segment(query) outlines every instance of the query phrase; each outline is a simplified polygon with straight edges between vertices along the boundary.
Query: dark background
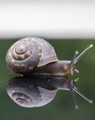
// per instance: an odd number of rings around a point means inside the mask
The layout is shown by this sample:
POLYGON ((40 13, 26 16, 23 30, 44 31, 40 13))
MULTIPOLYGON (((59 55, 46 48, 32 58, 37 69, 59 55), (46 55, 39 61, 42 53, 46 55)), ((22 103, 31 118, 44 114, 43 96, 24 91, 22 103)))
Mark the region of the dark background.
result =
MULTIPOLYGON (((13 76, 17 76, 18 75, 14 73, 7 69, 5 61, 5 56, 8 49, 17 39, 1 39, 0 42, 0 120, 34 120, 32 119, 39 120, 52 120, 50 119, 57 120, 78 120, 82 119, 87 120, 95 120, 95 102, 92 104, 90 104, 82 99, 80 96, 76 95, 79 106, 79 110, 75 110, 70 92, 66 91, 58 91, 58 92, 55 98, 52 102, 45 106, 37 108, 33 108, 29 109, 27 108, 23 108, 15 104, 8 96, 6 92, 6 87, 7 83, 13 76)), ((74 78, 78 77, 81 79, 77 82, 77 86, 83 94, 94 101, 95 101, 95 92, 94 94, 95 88, 95 44, 95 40, 88 39, 84 40, 80 39, 72 39, 50 40, 49 38, 49 42, 54 46, 56 52, 59 59, 68 59, 66 60, 72 59, 72 58, 74 54, 75 50, 77 50, 80 52, 86 48, 89 44, 94 44, 94 47, 86 53, 76 65, 80 72, 79 74, 74 73, 74 78)))

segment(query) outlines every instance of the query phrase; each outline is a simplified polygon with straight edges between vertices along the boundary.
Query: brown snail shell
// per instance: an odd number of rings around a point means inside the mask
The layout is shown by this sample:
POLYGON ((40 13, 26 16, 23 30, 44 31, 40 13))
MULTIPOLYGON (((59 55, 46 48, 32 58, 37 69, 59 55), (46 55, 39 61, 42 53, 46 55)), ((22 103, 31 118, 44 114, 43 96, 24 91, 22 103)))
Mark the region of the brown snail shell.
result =
POLYGON ((12 70, 18 73, 26 73, 30 72, 36 67, 40 67, 45 65, 49 63, 57 61, 57 59, 55 51, 53 47, 48 42, 43 39, 35 37, 28 37, 30 38, 25 38, 21 39, 12 45, 9 49, 6 56, 6 62, 8 67, 12 70))

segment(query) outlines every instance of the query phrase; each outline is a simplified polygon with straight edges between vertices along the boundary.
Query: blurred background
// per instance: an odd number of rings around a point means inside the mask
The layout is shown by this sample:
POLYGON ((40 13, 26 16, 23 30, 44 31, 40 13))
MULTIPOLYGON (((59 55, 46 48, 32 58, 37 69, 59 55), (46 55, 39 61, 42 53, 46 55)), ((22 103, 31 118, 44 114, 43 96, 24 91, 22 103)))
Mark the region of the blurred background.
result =
POLYGON ((33 1, 33 0, 29 1, 23 0, 16 0, 10 1, 12 0, 3 1, 1 0, 0 3, 0 118, 3 120, 20 120, 24 120, 28 119, 29 120, 33 119, 46 120, 50 119, 59 120, 57 119, 64 120, 62 119, 69 120, 78 120, 82 119, 87 120, 95 120, 95 102, 92 105, 83 100, 80 96, 76 95, 79 106, 79 110, 75 110, 70 92, 66 91, 58 91, 57 95, 53 101, 47 105, 39 108, 35 108, 29 109, 23 108, 15 104, 8 96, 6 92, 6 86, 9 80, 13 77, 18 75, 9 70, 6 66, 5 59, 6 53, 8 49, 14 42, 23 37, 30 36, 39 36, 49 41, 54 47, 56 52, 59 59, 70 60, 73 56, 76 49, 80 52, 86 48, 89 44, 93 44, 94 47, 86 53, 76 65, 80 72, 79 74, 74 73, 74 78, 78 77, 81 79, 77 82, 77 86, 80 91, 89 98, 95 101, 95 94, 94 96, 95 86, 95 73, 94 75, 95 67, 95 55, 94 57, 95 50, 95 4, 94 0, 79 0, 81 1, 75 0, 51 0, 45 1, 47 0, 37 0, 33 1))

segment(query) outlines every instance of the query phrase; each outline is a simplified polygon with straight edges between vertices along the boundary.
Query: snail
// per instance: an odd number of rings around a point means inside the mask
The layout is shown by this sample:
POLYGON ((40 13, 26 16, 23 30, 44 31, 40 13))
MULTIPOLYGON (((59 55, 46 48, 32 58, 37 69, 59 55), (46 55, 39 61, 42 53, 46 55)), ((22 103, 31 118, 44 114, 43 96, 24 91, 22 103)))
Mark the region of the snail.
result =
POLYGON ((77 79, 76 80, 72 80, 65 76, 64 77, 62 76, 59 77, 55 76, 43 76, 40 75, 36 76, 25 76, 15 77, 11 79, 8 83, 7 88, 7 92, 9 96, 14 102, 20 106, 28 108, 39 107, 43 106, 51 102, 55 97, 58 90, 71 90, 72 95, 74 100, 75 108, 78 109, 78 107, 75 95, 74 93, 76 93, 78 94, 84 99, 90 103, 92 103, 92 100, 90 100, 87 98, 81 93, 79 91, 75 86, 75 81, 76 83, 77 79))
POLYGON ((11 98, 18 104, 23 107, 29 107, 29 108, 33 107, 37 107, 42 106, 47 104, 54 99, 55 96, 57 91, 60 90, 70 90, 73 96, 74 101, 75 105, 75 108, 78 108, 77 101, 76 103, 75 93, 79 94, 80 96, 90 103, 92 103, 92 100, 90 100, 87 98, 82 94, 79 91, 75 86, 75 84, 76 80, 72 80, 68 77, 68 73, 69 74, 73 75, 74 72, 80 72, 76 69, 75 65, 80 59, 89 49, 93 47, 93 45, 91 44, 84 50, 78 55, 78 51, 76 51, 72 60, 59 60, 53 47, 50 43, 45 40, 41 38, 35 37, 27 37, 29 38, 24 38, 19 40, 10 47, 6 55, 6 63, 8 67, 8 68, 17 73, 19 73, 24 76, 22 77, 18 77, 13 79, 13 83, 12 81, 10 82, 9 83, 7 87, 7 92, 10 97, 11 98))
POLYGON ((76 51, 74 56, 72 60, 60 60, 58 59, 55 51, 52 45, 43 39, 35 37, 27 37, 29 38, 24 38, 19 40, 10 47, 6 55, 6 63, 8 67, 8 68, 17 73, 26 74, 46 75, 63 76, 69 74, 73 74, 74 71, 78 72, 78 71, 75 67, 75 65, 80 59, 89 49, 93 47, 93 44, 89 45, 83 52, 78 55, 78 52, 76 51))

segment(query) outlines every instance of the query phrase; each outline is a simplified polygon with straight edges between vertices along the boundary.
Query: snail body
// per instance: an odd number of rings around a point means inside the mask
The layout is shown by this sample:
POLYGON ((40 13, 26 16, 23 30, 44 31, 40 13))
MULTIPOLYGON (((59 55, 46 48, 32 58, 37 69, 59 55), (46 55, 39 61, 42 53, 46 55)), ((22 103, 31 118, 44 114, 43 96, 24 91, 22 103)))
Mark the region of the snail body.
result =
POLYGON ((28 108, 35 107, 39 107, 47 104, 53 100, 58 90, 70 90, 72 94, 76 108, 78 108, 75 97, 75 93, 79 94, 80 96, 90 103, 92 103, 92 101, 87 98, 82 94, 79 91, 75 86, 75 84, 76 80, 73 80, 68 77, 68 74, 74 75, 73 74, 74 71, 78 72, 78 71, 75 66, 75 65, 80 59, 89 49, 93 47, 92 43, 91 45, 90 45, 83 51, 78 55, 78 52, 75 52, 75 54, 72 60, 60 60, 58 59, 55 51, 52 45, 43 39, 35 37, 31 37, 29 38, 25 38, 21 39, 12 45, 9 49, 6 55, 6 63, 8 67, 8 68, 17 73, 19 73, 23 75, 23 77, 15 78, 14 77, 13 82, 9 82, 8 86, 7 87, 7 92, 10 97, 14 101, 19 105, 23 107, 30 107, 28 108))

